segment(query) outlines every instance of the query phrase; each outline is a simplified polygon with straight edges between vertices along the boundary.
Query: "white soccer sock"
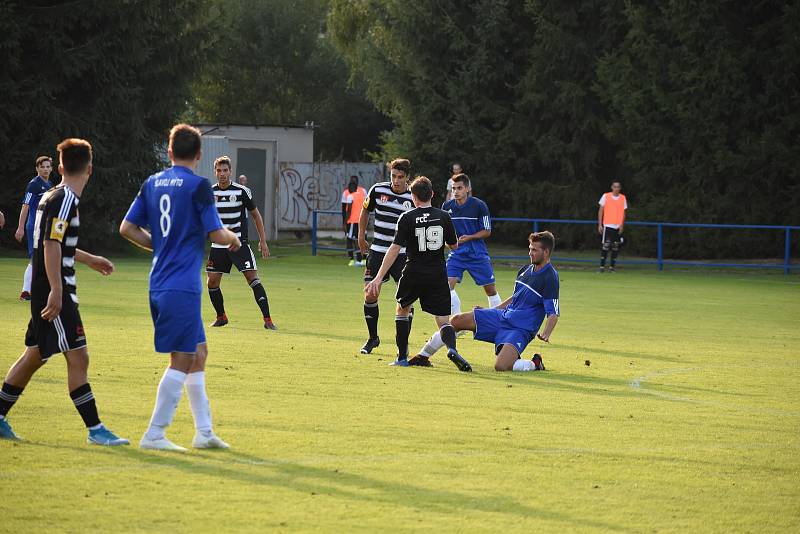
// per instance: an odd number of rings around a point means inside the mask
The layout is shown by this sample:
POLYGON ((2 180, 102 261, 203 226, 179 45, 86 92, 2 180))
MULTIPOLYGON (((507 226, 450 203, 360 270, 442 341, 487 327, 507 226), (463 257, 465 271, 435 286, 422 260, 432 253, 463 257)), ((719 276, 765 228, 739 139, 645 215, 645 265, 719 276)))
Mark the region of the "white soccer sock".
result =
POLYGON ((183 392, 183 386, 188 374, 171 368, 168 368, 163 375, 158 388, 155 406, 148 429, 145 435, 146 439, 159 439, 164 437, 164 432, 166 428, 172 421, 183 392))
POLYGON ((26 292, 30 292, 31 288, 32 272, 32 264, 28 262, 26 269, 24 273, 22 291, 26 292))
POLYGON ((522 359, 518 359, 513 366, 513 371, 521 372, 534 371, 535 369, 535 365, 532 360, 522 359))
POLYGON ((429 357, 431 356, 441 348, 444 346, 444 342, 442 341, 440 332, 438 331, 433 334, 433 335, 429 341, 425 345, 420 352, 421 355, 429 357))
POLYGON ((205 374, 203 371, 188 374, 185 383, 186 392, 189 400, 197 432, 206 433, 211 431, 212 425, 210 407, 205 385, 205 374))
POLYGON ((489 306, 490 308, 494 308, 499 305, 502 301, 500 296, 498 292, 494 295, 488 296, 488 300, 489 306))
POLYGON ((450 291, 451 307, 451 316, 456 314, 461 313, 461 302, 459 297, 454 288, 450 291))

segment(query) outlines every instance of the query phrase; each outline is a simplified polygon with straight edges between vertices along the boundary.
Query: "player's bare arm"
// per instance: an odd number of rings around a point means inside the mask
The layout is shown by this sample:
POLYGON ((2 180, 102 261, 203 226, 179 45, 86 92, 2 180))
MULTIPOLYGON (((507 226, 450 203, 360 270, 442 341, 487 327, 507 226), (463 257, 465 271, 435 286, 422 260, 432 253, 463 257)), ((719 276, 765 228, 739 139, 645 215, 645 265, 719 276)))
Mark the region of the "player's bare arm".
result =
POLYGON ((265 230, 262 217, 257 207, 249 212, 250 213, 259 236, 259 243, 258 248, 261 253, 262 260, 268 258, 270 254, 269 248, 267 244, 265 230))
POLYGON ((384 277, 396 260, 402 247, 393 243, 388 249, 384 257, 380 268, 374 279, 368 283, 365 289, 368 296, 377 297, 380 293, 381 283, 384 277))
POLYGON ((114 266, 112 262, 106 258, 88 253, 80 249, 76 249, 75 254, 75 261, 86 265, 92 269, 106 276, 110 275, 114 270, 114 266))
POLYGON ((359 219, 358 228, 358 245, 363 255, 367 255, 369 251, 369 246, 366 239, 366 229, 368 224, 369 218, 369 211, 365 209, 362 209, 359 219))
POLYGON ((120 226, 119 233, 125 238, 139 247, 152 252, 153 248, 152 243, 152 238, 149 232, 127 220, 123 220, 120 226))
POLYGON ((3 212, 0 211, 0 229, 2 229, 5 225, 5 217, 3 213, 3 212))
POLYGON ((547 316, 545 327, 541 334, 536 335, 541 341, 549 343, 550 337, 558 321, 559 316, 554 314, 547 316))
POLYGON ((602 234, 603 232, 603 220, 604 206, 601 205, 598 210, 598 233, 602 234))
POLYGON ((48 240, 44 240, 44 257, 45 269, 50 288, 50 292, 48 298, 46 307, 41 311, 41 318, 51 321, 60 313, 62 305, 62 290, 63 292, 61 273, 62 254, 61 249, 61 245, 58 241, 48 240))
POLYGON ((231 252, 235 252, 241 248, 241 243, 238 237, 231 231, 225 228, 220 228, 209 233, 209 237, 211 241, 219 245, 226 245, 231 252))
POLYGON ((459 236, 458 241, 461 244, 472 240, 481 239, 485 239, 491 236, 491 230, 484 229, 480 231, 473 234, 459 236))
POLYGON ((27 219, 29 210, 29 206, 26 204, 24 204, 21 209, 17 229, 15 233, 15 237, 17 241, 21 242, 24 235, 25 223, 27 219))
POLYGON ((622 220, 619 226, 619 227, 618 231, 620 235, 623 233, 624 226, 625 220, 625 212, 623 209, 622 216, 622 220))

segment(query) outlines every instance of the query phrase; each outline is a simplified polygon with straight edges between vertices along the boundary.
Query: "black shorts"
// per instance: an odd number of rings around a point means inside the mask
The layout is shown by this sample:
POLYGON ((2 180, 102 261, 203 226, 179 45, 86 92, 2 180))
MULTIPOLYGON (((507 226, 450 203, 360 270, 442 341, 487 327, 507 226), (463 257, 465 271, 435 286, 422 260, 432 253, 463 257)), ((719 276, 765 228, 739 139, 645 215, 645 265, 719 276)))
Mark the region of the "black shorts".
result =
POLYGON ((69 293, 64 291, 62 295, 62 307, 60 313, 52 322, 41 318, 41 311, 46 307, 49 290, 38 291, 34 290, 31 300, 31 316, 25 337, 25 346, 30 347, 38 347, 42 360, 47 360, 55 353, 65 353, 69 351, 85 347, 87 343, 81 318, 76 304, 69 293))
POLYGON ((248 244, 243 243, 239 250, 232 252, 226 248, 211 248, 206 268, 206 272, 213 273, 230 273, 232 265, 235 265, 239 272, 257 270, 256 260, 251 248, 248 244))
MULTIPOLYGON (((364 282, 370 282, 375 278, 375 274, 379 271, 385 254, 370 250, 367 258, 366 267, 364 275, 364 282)), ((387 282, 391 276, 397 283, 402 275, 403 266, 405 266, 406 258, 405 254, 400 254, 397 258, 384 277, 382 283, 387 282)))
POLYGON ((604 227, 602 238, 602 243, 620 243, 621 239, 620 237, 619 230, 615 228, 604 227))
POLYGON ((450 291, 447 276, 434 276, 403 273, 400 279, 395 296, 398 303, 404 308, 419 300, 422 310, 435 316, 449 316, 451 309, 450 291))
POLYGON ((354 240, 358 240, 358 223, 347 223, 346 236, 349 239, 354 240))

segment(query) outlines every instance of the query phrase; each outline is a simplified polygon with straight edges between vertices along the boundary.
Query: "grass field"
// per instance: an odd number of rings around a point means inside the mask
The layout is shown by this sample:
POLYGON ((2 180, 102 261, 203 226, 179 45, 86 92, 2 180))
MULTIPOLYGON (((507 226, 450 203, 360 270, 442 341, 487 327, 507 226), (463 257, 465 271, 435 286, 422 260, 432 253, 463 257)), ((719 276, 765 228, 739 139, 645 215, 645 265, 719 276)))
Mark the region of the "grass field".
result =
MULTIPOLYGON (((117 530, 186 532, 263 530, 568 532, 797 532, 800 527, 800 279, 776 274, 630 271, 605 276, 578 269, 561 268, 561 319, 549 345, 532 344, 526 354, 543 353, 546 373, 495 374, 491 346, 463 337, 458 344, 476 372, 460 374, 440 352, 432 369, 387 368, 394 355, 393 286, 381 296, 381 347, 368 357, 357 353, 364 340, 360 271, 346 266, 341 258, 308 256, 307 248, 274 248, 277 257, 259 265, 279 332, 264 331, 249 289, 238 274, 225 277, 223 287, 231 325, 208 332, 210 353, 208 380, 216 431, 233 449, 182 454, 141 451, 136 446, 108 449, 86 445, 84 428, 67 395, 63 362, 56 357, 36 376, 8 418, 25 443, 0 442, 0 532, 117 530)), ((136 444, 147 424, 166 358, 154 354, 146 294, 148 258, 115 259, 118 271, 110 278, 79 268, 78 285, 92 360, 90 375, 103 422, 136 444)), ((29 310, 16 299, 24 264, 20 258, 0 258, 0 373, 20 354, 29 310)), ((187 447, 194 431, 185 397, 168 436, 187 447)), ((432 332, 433 320, 418 314, 411 336, 412 354, 432 332)), ((459 290, 465 307, 487 302, 471 281, 459 290)), ((502 297, 510 294, 515 270, 503 267, 496 272, 502 297)), ((204 318, 210 323, 214 312, 204 296, 204 318)))

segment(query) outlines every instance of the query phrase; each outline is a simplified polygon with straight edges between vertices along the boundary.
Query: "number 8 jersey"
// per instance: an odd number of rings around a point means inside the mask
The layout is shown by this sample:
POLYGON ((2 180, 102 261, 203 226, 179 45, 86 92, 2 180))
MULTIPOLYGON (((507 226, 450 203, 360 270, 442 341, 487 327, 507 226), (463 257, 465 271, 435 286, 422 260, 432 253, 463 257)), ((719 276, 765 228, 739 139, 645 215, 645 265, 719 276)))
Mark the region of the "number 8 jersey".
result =
POLYGON ((458 242, 454 226, 449 214, 441 209, 429 206, 414 209, 403 213, 399 217, 393 243, 406 248, 406 264, 403 270, 403 274, 415 274, 446 277, 446 270, 444 252, 444 244, 452 245, 458 242))
POLYGON ((212 189, 208 180, 195 174, 188 167, 174 166, 148 178, 142 185, 138 194, 125 216, 126 220, 151 232, 153 248, 153 262, 150 274, 150 291, 173 290, 201 293, 202 289, 199 271, 204 259, 204 251, 208 233, 223 228, 218 214, 212 189))

